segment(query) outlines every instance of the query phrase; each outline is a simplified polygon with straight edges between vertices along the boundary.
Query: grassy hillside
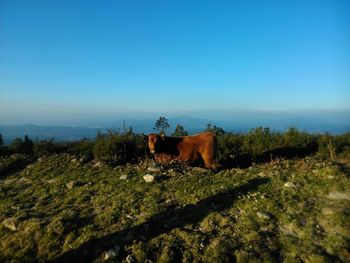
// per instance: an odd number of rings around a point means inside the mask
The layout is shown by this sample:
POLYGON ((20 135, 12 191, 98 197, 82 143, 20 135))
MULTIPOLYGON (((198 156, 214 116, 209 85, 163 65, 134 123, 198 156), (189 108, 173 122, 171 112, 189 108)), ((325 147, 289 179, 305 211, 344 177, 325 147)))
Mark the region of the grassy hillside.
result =
MULTIPOLYGON (((96 160, 82 163, 72 155, 58 154, 42 158, 20 170, 12 170, 0 177, 0 262, 102 262, 282 262, 350 262, 350 159, 347 155, 332 161, 322 160, 315 157, 271 162, 243 169, 235 168, 214 173, 203 169, 173 165, 166 167, 154 167, 150 160, 131 165, 110 166, 96 160), (142 176, 150 173, 156 177, 153 182, 147 184, 142 176)), ((6 163, 6 158, 0 161, 6 163)))

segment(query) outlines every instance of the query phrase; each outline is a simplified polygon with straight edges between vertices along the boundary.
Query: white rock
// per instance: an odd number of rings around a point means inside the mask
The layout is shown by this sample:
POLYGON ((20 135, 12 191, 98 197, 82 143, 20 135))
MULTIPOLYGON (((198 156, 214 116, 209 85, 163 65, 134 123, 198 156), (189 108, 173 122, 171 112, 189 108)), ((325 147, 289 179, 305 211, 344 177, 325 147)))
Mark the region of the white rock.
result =
POLYGON ((296 188, 296 185, 292 182, 286 182, 284 185, 284 187, 291 188, 296 188))
POLYGON ((128 175, 126 174, 122 174, 120 177, 121 180, 127 180, 128 179, 128 175))
POLYGON ((135 261, 132 255, 129 254, 126 259, 126 261, 127 263, 131 263, 135 262, 135 261))
POLYGON ((54 179, 50 179, 46 182, 50 184, 55 183, 58 181, 57 179, 53 178, 54 179))
POLYGON ((176 205, 178 202, 175 200, 173 199, 169 199, 165 201, 165 204, 169 206, 176 205))
POLYGON ((112 250, 107 250, 109 251, 105 252, 104 260, 108 260, 109 259, 117 256, 115 252, 112 250))
POLYGON ((335 213, 335 210, 329 207, 326 207, 322 209, 322 214, 325 215, 331 215, 335 213))
POLYGON ((93 166, 98 168, 103 166, 103 163, 101 161, 97 161, 93 166))
POLYGON ((8 218, 4 220, 3 219, 2 225, 7 228, 13 231, 16 231, 17 229, 17 220, 14 218, 8 218))
POLYGON ((150 174, 147 174, 143 176, 144 180, 148 183, 153 182, 155 180, 155 176, 150 174))
POLYGON ((115 246, 111 249, 105 252, 104 259, 105 260, 112 259, 110 258, 117 257, 119 255, 120 247, 116 245, 117 246, 115 246))
POLYGON ((257 214, 257 215, 260 219, 264 219, 268 220, 272 218, 271 217, 268 213, 260 212, 255 213, 257 214))
POLYGON ((160 167, 156 164, 152 164, 146 169, 150 172, 160 172, 161 171, 160 167))
POLYGON ((330 199, 337 200, 346 200, 350 201, 350 195, 345 193, 339 192, 333 192, 329 193, 327 197, 330 199))
POLYGON ((68 181, 70 182, 66 183, 67 188, 70 189, 75 188, 73 187, 77 184, 76 183, 75 181, 68 181))
POLYGON ((192 172, 199 173, 205 173, 209 172, 209 170, 201 167, 193 167, 192 172))

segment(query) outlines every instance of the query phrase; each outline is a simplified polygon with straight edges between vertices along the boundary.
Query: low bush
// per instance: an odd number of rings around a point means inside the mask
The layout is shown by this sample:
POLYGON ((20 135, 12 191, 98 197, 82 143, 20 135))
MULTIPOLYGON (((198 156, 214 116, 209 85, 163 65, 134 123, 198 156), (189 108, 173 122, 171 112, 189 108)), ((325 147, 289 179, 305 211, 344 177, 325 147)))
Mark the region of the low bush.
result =
POLYGON ((230 166, 233 167, 237 166, 244 167, 249 166, 254 163, 266 162, 278 158, 284 158, 303 157, 317 151, 317 136, 302 132, 294 128, 290 128, 287 132, 283 133, 273 131, 272 133, 269 128, 257 127, 259 128, 252 129, 247 133, 227 133, 218 135, 218 151, 217 160, 222 166, 226 167, 230 166))
POLYGON ((148 150, 146 142, 143 139, 141 135, 137 135, 132 133, 123 134, 119 134, 115 132, 111 131, 107 134, 102 134, 97 137, 93 149, 93 153, 95 158, 111 163, 117 164, 121 164, 126 163, 135 162, 146 156, 148 150))
MULTIPOLYGON (((292 127, 283 133, 275 131, 262 127, 255 128, 246 133, 228 133, 216 126, 213 127, 209 126, 217 135, 218 143, 218 149, 216 158, 218 163, 224 168, 237 167, 247 167, 255 163, 267 162, 279 158, 287 158, 304 157, 311 154, 317 154, 319 158, 330 159, 334 159, 340 154, 347 152, 350 154, 350 132, 342 135, 320 134, 310 134, 292 127)), ((146 158, 149 154, 147 143, 144 139, 142 135, 134 134, 131 129, 127 132, 123 133, 118 133, 111 130, 106 134, 98 133, 95 140, 86 139, 76 142, 54 142, 53 139, 49 140, 44 140, 33 143, 34 142, 25 135, 24 139, 16 138, 10 146, 4 146, 0 147, 0 156, 10 155, 16 153, 30 155, 36 158, 46 155, 65 153, 71 154, 83 159, 89 161, 95 158, 113 164, 117 164, 134 163, 146 158)))
POLYGON ((350 132, 342 135, 332 135, 328 133, 320 135, 318 135, 317 146, 318 144, 318 156, 323 158, 326 159, 334 159, 338 155, 345 152, 350 153, 350 132))
POLYGON ((54 142, 53 144, 53 139, 49 140, 45 140, 39 141, 34 143, 34 156, 37 158, 47 155, 46 156, 53 154, 55 151, 54 142))
POLYGON ((14 153, 18 153, 28 155, 33 155, 34 142, 33 144, 33 142, 26 134, 23 141, 21 138, 16 138, 11 144, 9 148, 10 152, 14 153))

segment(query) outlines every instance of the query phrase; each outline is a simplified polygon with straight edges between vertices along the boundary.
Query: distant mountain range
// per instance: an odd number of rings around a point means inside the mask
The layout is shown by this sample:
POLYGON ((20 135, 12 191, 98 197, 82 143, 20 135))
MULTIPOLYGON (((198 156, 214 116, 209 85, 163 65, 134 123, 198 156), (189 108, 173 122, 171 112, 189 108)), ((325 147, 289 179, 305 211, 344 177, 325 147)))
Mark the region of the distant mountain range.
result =
MULTIPOLYGON (((272 130, 283 131, 290 127, 295 127, 301 130, 305 130, 311 133, 321 133, 328 132, 336 134, 346 133, 350 131, 350 122, 346 118, 342 120, 335 120, 323 119, 315 117, 299 116, 286 116, 284 119, 282 115, 277 116, 267 116, 259 118, 245 118, 236 116, 235 121, 223 120, 215 120, 185 116, 172 117, 167 119, 170 125, 169 134, 173 132, 177 124, 181 124, 190 134, 196 133, 204 130, 209 123, 217 126, 227 131, 238 132, 240 131, 245 132, 252 128, 261 126, 268 127, 272 130)), ((155 123, 155 119, 146 119, 140 120, 130 119, 123 120, 109 121, 93 127, 55 126, 42 126, 32 124, 18 125, 0 125, 0 131, 6 144, 10 143, 14 138, 26 135, 35 140, 48 139, 54 138, 57 141, 70 141, 79 140, 83 138, 94 138, 99 130, 105 133, 109 128, 118 131, 123 131, 125 123, 126 128, 132 127, 133 131, 137 133, 149 133, 154 132, 153 128, 155 123)))

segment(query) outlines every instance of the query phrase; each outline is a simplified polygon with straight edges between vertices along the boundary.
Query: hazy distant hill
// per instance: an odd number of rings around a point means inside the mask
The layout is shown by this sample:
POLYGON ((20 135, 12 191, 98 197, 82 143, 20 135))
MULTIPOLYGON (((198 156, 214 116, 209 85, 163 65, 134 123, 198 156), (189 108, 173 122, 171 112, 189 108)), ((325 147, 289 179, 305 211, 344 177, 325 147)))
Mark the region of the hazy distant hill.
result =
MULTIPOLYGON (((173 132, 176 125, 181 123, 190 134, 202 131, 206 128, 207 124, 211 123, 228 131, 232 131, 236 132, 241 131, 245 132, 252 128, 260 126, 267 127, 273 130, 283 131, 290 127, 296 127, 301 130, 305 130, 312 133, 317 133, 330 132, 336 134, 344 133, 350 131, 350 122, 337 120, 335 121, 315 117, 295 116, 289 116, 283 117, 283 115, 273 116, 258 116, 244 119, 243 114, 241 117, 235 116, 235 121, 211 120, 207 119, 184 116, 173 117, 168 119, 170 126, 169 133, 173 132)), ((132 127, 134 132, 139 133, 149 133, 154 132, 153 128, 156 119, 142 119, 142 120, 128 119, 124 120, 120 119, 115 121, 109 120, 93 127, 49 126, 42 126, 30 124, 24 125, 0 125, 0 132, 3 136, 5 143, 10 143, 15 137, 22 137, 26 134, 33 139, 46 139, 55 138, 56 141, 68 141, 79 140, 83 138, 94 138, 98 130, 105 131, 109 129, 113 129, 117 131, 122 131, 125 123, 125 128, 132 127)))
POLYGON ((86 137, 88 138, 92 138, 96 135, 98 128, 76 127, 70 127, 48 126, 41 126, 30 124, 25 125, 7 125, 9 126, 1 125, 0 128, 0 132, 4 139, 5 143, 11 142, 14 138, 18 137, 22 137, 26 135, 33 139, 49 139, 53 138, 57 141, 66 141, 64 140, 70 141, 79 140, 86 137))

